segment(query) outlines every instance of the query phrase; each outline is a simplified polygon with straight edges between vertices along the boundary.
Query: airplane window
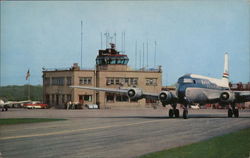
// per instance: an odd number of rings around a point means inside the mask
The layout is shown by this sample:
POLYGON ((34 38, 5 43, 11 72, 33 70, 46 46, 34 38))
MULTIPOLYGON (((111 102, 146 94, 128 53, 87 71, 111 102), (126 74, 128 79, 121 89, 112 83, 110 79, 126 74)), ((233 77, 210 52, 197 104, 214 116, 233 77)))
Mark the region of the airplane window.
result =
POLYGON ((184 78, 183 83, 193 83, 193 80, 189 78, 184 78))

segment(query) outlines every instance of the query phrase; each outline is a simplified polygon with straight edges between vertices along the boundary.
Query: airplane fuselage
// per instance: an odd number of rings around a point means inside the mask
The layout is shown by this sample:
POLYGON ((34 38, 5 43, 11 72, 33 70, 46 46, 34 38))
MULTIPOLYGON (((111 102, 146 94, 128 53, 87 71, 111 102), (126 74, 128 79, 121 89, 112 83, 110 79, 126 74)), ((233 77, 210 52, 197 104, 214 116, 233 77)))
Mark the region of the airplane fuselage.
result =
POLYGON ((219 85, 214 82, 210 82, 212 81, 210 79, 205 77, 206 76, 199 76, 191 74, 187 74, 179 78, 177 84, 177 95, 179 99, 179 103, 184 104, 204 103, 208 103, 217 102, 220 97, 221 93, 224 91, 228 91, 229 89, 228 87, 219 85))

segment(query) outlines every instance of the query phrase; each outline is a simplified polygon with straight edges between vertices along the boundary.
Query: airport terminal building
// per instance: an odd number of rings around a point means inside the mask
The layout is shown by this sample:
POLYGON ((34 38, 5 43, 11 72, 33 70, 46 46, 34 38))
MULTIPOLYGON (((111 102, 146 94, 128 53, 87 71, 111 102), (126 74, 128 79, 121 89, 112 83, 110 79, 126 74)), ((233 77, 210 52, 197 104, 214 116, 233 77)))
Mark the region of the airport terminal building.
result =
POLYGON ((99 92, 90 90, 79 89, 73 88, 68 87, 72 85, 77 86, 86 86, 101 87, 110 88, 133 87, 138 87, 148 92, 157 93, 161 92, 162 84, 162 71, 160 66, 156 69, 146 69, 142 68, 138 70, 132 70, 128 65, 129 59, 126 54, 122 54, 115 49, 115 45, 111 43, 111 47, 104 50, 99 50, 99 53, 96 58, 96 68, 87 70, 86 69, 82 69, 75 63, 72 67, 64 69, 43 69, 43 98, 44 102, 52 106, 61 106, 65 105, 69 101, 80 104, 84 105, 89 104, 97 104, 101 108, 128 107, 140 107, 151 106, 153 102, 156 104, 158 103, 152 100, 142 99, 138 101, 130 99, 126 95, 103 92, 99 92))

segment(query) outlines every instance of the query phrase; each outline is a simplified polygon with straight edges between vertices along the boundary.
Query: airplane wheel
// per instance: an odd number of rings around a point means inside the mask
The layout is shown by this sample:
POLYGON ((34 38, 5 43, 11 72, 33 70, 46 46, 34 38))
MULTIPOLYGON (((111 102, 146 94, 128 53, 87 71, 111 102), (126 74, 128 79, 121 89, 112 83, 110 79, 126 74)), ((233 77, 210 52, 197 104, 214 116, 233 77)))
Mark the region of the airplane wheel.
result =
POLYGON ((2 112, 3 111, 6 109, 2 108, 2 112))
POLYGON ((186 119, 188 118, 188 112, 189 111, 185 110, 183 112, 183 118, 186 119))
POLYGON ((169 117, 172 118, 173 118, 174 113, 172 108, 171 110, 170 108, 169 113, 169 117))
POLYGON ((232 117, 233 113, 231 109, 228 109, 228 117, 232 117))
POLYGON ((236 109, 234 111, 234 115, 237 119, 239 116, 239 111, 240 110, 236 109))
POLYGON ((175 112, 175 117, 178 118, 179 118, 179 109, 176 109, 175 112))

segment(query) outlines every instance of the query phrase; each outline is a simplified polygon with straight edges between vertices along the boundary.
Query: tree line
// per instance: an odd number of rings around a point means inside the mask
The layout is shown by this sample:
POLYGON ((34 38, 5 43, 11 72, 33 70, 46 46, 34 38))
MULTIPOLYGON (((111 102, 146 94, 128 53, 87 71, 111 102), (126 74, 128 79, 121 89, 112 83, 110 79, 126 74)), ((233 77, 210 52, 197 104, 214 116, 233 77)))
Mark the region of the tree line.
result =
POLYGON ((9 86, 1 86, 0 89, 0 99, 4 100, 5 101, 15 101, 28 100, 29 88, 30 90, 30 100, 38 101, 42 101, 42 86, 40 85, 11 85, 9 86))

